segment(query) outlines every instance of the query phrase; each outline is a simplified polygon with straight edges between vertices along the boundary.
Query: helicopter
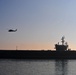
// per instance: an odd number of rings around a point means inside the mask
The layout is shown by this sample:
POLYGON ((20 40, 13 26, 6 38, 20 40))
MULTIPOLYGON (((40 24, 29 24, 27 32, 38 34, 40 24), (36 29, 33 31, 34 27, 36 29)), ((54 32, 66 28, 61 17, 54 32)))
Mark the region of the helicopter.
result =
POLYGON ((18 29, 12 30, 14 29, 9 29, 8 32, 16 32, 17 30, 18 29))

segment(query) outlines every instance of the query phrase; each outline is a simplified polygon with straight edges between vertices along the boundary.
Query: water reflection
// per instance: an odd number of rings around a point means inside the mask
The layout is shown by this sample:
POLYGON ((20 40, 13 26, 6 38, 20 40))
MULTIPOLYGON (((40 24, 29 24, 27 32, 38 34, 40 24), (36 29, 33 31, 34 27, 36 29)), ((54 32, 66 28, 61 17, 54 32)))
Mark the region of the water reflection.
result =
POLYGON ((56 74, 54 75, 68 75, 68 61, 66 60, 56 60, 55 63, 55 72, 56 74))

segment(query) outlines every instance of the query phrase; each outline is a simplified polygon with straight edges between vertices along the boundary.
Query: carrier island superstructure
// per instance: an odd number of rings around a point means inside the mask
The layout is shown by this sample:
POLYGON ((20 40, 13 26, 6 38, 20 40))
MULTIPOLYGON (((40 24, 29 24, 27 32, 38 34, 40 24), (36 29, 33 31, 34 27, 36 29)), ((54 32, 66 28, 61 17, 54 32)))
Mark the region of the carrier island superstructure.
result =
POLYGON ((67 41, 66 43, 64 39, 65 38, 64 35, 61 39, 62 44, 59 44, 59 41, 57 45, 56 43, 55 46, 56 51, 67 51, 68 47, 67 41))

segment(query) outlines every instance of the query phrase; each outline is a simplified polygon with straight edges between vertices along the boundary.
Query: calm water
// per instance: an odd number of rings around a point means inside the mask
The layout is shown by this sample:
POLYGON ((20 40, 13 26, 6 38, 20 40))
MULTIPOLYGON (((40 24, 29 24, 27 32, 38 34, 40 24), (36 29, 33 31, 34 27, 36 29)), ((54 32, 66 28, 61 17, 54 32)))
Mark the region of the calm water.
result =
POLYGON ((76 60, 19 60, 5 59, 0 59, 0 75, 76 75, 76 60))

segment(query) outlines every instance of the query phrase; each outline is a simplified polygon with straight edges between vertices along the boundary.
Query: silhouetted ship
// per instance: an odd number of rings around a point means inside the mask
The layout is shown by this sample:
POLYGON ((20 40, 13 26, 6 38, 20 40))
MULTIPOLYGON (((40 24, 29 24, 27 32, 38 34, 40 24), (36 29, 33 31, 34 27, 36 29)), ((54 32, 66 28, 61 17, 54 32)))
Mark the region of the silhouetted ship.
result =
POLYGON ((68 47, 67 41, 66 43, 63 36, 61 40, 62 44, 59 44, 59 41, 58 44, 55 44, 55 49, 57 50, 53 51, 55 50, 51 51, 53 50, 46 50, 48 51, 42 50, 0 50, 0 58, 3 59, 76 59, 76 51, 70 50, 68 47))

